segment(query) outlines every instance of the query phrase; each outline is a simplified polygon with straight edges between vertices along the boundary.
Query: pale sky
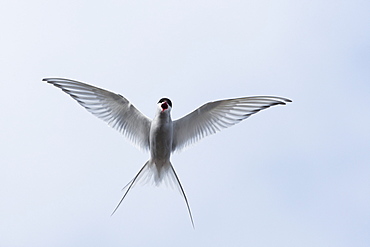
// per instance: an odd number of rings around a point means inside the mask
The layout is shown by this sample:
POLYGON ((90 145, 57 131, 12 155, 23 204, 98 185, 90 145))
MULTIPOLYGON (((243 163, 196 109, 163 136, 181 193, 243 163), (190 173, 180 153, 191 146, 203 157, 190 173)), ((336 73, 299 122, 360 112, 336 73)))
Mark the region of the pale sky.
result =
POLYGON ((316 247, 370 246, 370 110, 370 1, 267 1, 167 1, 12 1, 4 0, 0 7, 1 52, 0 109, 2 113, 0 124, 0 246, 14 247, 105 246, 248 246, 316 247), (63 92, 41 80, 46 77, 62 77, 82 81, 123 95, 147 116, 153 117, 157 101, 164 96, 173 101, 172 115, 175 120, 209 101, 252 95, 272 95, 290 98, 293 103, 264 110, 235 126, 209 137, 180 153, 173 155, 172 162, 186 192, 193 215, 196 229, 192 228, 185 204, 178 192, 164 187, 137 186, 129 194, 114 216, 110 216, 122 195, 121 188, 129 182, 150 156, 133 147, 120 133, 89 113, 63 92))

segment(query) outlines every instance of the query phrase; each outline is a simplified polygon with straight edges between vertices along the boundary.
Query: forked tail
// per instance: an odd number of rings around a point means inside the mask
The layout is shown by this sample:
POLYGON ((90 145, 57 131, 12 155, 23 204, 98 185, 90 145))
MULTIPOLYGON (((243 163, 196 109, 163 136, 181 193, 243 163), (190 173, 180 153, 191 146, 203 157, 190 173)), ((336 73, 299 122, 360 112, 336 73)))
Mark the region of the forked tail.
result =
POLYGON ((131 181, 122 189, 125 193, 114 210, 111 215, 115 213, 130 190, 132 188, 139 183, 146 183, 151 182, 158 186, 163 180, 166 185, 177 188, 177 189, 183 197, 186 203, 188 211, 191 221, 193 228, 195 228, 193 219, 189 204, 184 190, 176 173, 171 163, 169 161, 164 167, 163 165, 159 171, 156 166, 156 165, 149 160, 145 164, 131 181))

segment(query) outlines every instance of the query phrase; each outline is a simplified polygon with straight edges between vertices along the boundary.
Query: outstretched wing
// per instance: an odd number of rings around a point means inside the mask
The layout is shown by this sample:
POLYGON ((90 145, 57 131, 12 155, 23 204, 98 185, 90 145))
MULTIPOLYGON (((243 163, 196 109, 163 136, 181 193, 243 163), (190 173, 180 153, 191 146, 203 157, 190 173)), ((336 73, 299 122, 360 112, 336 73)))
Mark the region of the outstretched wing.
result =
POLYGON ((127 99, 120 95, 115 93, 80 82, 72 80, 59 78, 45 78, 43 80, 61 89, 68 94, 82 106, 90 112, 108 123, 108 124, 122 133, 136 145, 144 150, 149 150, 149 135, 151 120, 134 107, 127 99))
POLYGON ((189 114, 175 121, 174 122, 174 131, 172 151, 179 150, 191 144, 196 142, 206 136, 210 135, 236 124, 254 114, 262 110, 275 105, 284 105, 291 100, 285 98, 270 96, 254 96, 252 97, 247 97, 223 100, 211 102, 205 104, 189 114))

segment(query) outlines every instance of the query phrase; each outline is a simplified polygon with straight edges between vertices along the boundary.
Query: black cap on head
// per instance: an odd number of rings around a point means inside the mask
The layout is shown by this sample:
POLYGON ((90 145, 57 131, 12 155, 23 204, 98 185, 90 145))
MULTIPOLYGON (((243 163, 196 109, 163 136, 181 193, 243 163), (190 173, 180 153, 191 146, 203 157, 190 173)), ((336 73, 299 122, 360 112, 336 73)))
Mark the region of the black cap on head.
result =
POLYGON ((157 102, 160 103, 167 102, 167 103, 172 109, 172 103, 170 99, 166 98, 162 98, 157 102))

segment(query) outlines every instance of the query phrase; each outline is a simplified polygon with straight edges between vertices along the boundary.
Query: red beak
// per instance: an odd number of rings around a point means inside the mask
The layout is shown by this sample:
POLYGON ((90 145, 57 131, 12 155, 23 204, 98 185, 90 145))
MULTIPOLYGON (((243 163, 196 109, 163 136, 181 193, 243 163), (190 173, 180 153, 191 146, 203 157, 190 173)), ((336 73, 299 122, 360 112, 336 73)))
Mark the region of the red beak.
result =
POLYGON ((168 105, 167 102, 163 102, 161 105, 162 109, 163 112, 165 110, 168 109, 168 105))

